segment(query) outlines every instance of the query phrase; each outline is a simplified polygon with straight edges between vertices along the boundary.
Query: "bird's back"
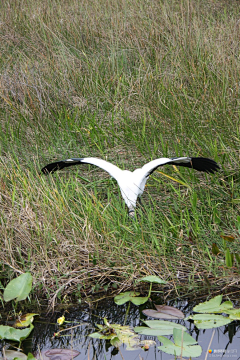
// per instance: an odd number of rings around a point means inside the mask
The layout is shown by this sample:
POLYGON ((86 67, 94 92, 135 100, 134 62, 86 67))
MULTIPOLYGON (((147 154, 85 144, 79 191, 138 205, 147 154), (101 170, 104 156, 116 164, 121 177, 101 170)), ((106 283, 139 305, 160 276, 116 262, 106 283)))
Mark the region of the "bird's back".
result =
POLYGON ((139 180, 137 176, 136 178, 135 171, 133 172, 127 170, 123 170, 121 175, 117 180, 119 186, 124 200, 129 208, 131 207, 135 207, 138 196, 142 193, 140 188, 139 187, 139 180))

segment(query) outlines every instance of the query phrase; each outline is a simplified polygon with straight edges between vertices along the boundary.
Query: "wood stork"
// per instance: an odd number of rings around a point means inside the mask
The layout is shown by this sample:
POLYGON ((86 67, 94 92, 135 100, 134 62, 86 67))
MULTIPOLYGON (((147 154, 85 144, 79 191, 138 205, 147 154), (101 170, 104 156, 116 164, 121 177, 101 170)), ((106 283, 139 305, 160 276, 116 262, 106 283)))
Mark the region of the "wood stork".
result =
POLYGON ((88 157, 90 158, 72 158, 51 163, 43 167, 41 170, 45 175, 70 166, 82 164, 89 164, 97 166, 110 174, 118 183, 123 198, 129 210, 129 216, 133 217, 136 206, 137 198, 141 196, 148 178, 159 166, 169 164, 191 168, 200 171, 208 173, 213 173, 220 168, 216 162, 208 158, 198 157, 188 157, 166 158, 159 158, 149 162, 142 167, 137 169, 132 172, 127 170, 122 170, 111 163, 98 158, 88 157))

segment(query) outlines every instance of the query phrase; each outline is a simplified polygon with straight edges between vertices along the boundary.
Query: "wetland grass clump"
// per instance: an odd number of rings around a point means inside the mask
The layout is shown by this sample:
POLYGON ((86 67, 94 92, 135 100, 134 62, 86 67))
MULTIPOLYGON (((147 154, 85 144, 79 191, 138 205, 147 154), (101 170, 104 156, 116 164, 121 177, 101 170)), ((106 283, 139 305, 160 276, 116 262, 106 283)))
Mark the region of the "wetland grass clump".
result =
POLYGON ((1 278, 4 285, 17 274, 28 271, 33 275, 35 295, 49 301, 64 301, 69 297, 93 294, 104 291, 130 289, 139 277, 155 274, 168 282, 164 294, 187 294, 197 291, 213 292, 222 289, 239 291, 239 266, 236 261, 230 266, 226 266, 222 236, 231 236, 235 240, 228 244, 230 254, 239 252, 240 181, 239 176, 240 133, 239 112, 239 6, 236 2, 210 1, 131 1, 105 2, 101 0, 87 1, 22 1, 15 0, 1 5, 0 24, 1 57, 0 62, 0 211, 1 278), (212 158, 221 165, 220 174, 208 176, 186 169, 164 168, 162 173, 156 171, 148 182, 143 197, 144 208, 137 206, 138 220, 134 222, 129 219, 119 191, 113 180, 103 171, 86 166, 67 170, 47 178, 38 173, 46 163, 67 158, 85 156, 99 157, 110 161, 122 168, 134 169, 153 159, 165 156, 200 156, 212 158), (212 253, 213 242, 221 252, 217 256, 212 253))

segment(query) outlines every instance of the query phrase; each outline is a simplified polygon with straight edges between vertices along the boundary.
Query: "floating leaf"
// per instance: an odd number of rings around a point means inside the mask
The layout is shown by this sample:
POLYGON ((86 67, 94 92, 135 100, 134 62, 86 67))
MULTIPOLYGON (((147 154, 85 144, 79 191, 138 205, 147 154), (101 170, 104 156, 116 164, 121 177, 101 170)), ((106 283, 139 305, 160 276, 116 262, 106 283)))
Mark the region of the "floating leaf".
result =
POLYGON ((133 304, 138 306, 143 304, 147 302, 149 298, 150 297, 136 297, 134 298, 133 298, 130 300, 133 304))
POLYGON ((225 311, 226 314, 228 314, 230 319, 233 320, 240 320, 240 309, 238 308, 239 309, 234 309, 225 311))
POLYGON ((64 360, 70 360, 73 358, 74 358, 80 354, 80 352, 76 350, 68 349, 61 349, 55 348, 57 349, 51 349, 45 352, 44 355, 49 358, 55 360, 53 359, 64 360))
POLYGON ((111 328, 117 331, 118 330, 120 330, 122 333, 133 334, 133 332, 130 328, 129 326, 117 324, 111 324, 111 326, 110 324, 111 328))
POLYGON ((34 320, 34 316, 38 315, 39 314, 32 313, 28 313, 24 315, 23 315, 17 320, 15 322, 13 326, 17 328, 25 328, 29 326, 33 321, 34 320))
POLYGON ((117 335, 119 340, 120 345, 119 346, 123 343, 126 345, 127 345, 127 350, 132 350, 140 341, 139 337, 135 333, 130 330, 128 333, 120 331, 117 331, 117 335))
POLYGON ((173 329, 176 328, 184 331, 188 330, 183 326, 169 321, 147 320, 149 321, 143 321, 148 327, 143 326, 139 326, 134 328, 134 331, 140 334, 147 335, 158 336, 165 335, 169 335, 173 334, 173 329))
POLYGON ((225 312, 225 311, 233 308, 233 305, 231 301, 225 301, 225 302, 221 304, 222 299, 222 295, 219 295, 208 301, 206 301, 200 304, 196 305, 193 309, 194 312, 211 313, 221 313, 225 312))
POLYGON ((5 350, 5 355, 7 360, 12 360, 17 358, 23 360, 27 360, 27 355, 19 351, 13 350, 5 350))
POLYGON ((199 329, 209 329, 218 327, 223 326, 229 324, 232 320, 227 317, 221 316, 223 315, 207 314, 194 314, 196 315, 189 316, 188 319, 194 320, 194 325, 199 329))
POLYGON ((143 304, 148 301, 148 297, 137 297, 141 294, 140 293, 132 291, 128 291, 130 292, 125 292, 120 294, 116 296, 115 296, 114 300, 117 305, 121 305, 129 301, 130 301, 135 305, 139 305, 143 304))
POLYGON ((202 350, 201 346, 194 344, 197 344, 196 340, 193 338, 188 334, 180 330, 175 328, 173 332, 174 343, 168 339, 162 336, 158 336, 159 341, 163 343, 163 344, 164 345, 157 348, 169 354, 177 356, 194 357, 198 357, 202 354, 202 350))
POLYGON ((16 298, 17 301, 25 300, 31 290, 32 286, 32 276, 29 272, 23 274, 16 278, 10 281, 8 285, 6 287, 3 294, 5 302, 12 300, 16 298))
POLYGON ((147 276, 140 279, 138 281, 148 282, 162 284, 167 284, 167 282, 163 280, 159 277, 158 276, 150 275, 151 276, 147 276))
POLYGON ((94 338, 103 339, 104 337, 104 335, 98 332, 94 332, 94 333, 88 335, 89 337, 94 338))
MULTIPOLYGON (((27 355, 19 351, 13 350, 5 350, 4 352, 5 356, 4 360, 11 360, 15 359, 26 360, 36 360, 36 358, 30 353, 27 355)), ((0 357, 0 359, 1 359, 3 360, 4 359, 0 357)))
POLYGON ((120 293, 120 294, 114 297, 114 301, 117 305, 121 305, 129 301, 133 297, 139 296, 141 294, 137 292, 136 293, 132 291, 130 291, 128 292, 120 293))
POLYGON ((102 339, 109 340, 112 345, 116 347, 120 347, 123 343, 127 345, 127 347, 128 351, 131 347, 136 345, 140 340, 137 334, 133 332, 131 328, 128 326, 123 326, 119 324, 111 324, 107 321, 106 317, 104 320, 105 326, 99 325, 96 326, 100 329, 100 332, 96 332, 92 334, 89 335, 89 337, 102 339))
POLYGON ((12 327, 3 325, 0 325, 0 339, 4 339, 16 341, 20 342, 21 341, 27 338, 33 329, 35 327, 31 324, 30 323, 30 327, 25 329, 19 330, 21 329, 16 329, 12 327))
POLYGON ((122 341, 116 336, 115 336, 111 339, 110 343, 111 341, 111 345, 115 346, 114 347, 118 348, 122 345, 122 341))
POLYGON ((151 345, 155 344, 153 345, 157 344, 154 341, 150 340, 145 341, 141 341, 138 335, 131 330, 130 327, 126 326, 122 326, 117 324, 112 324, 115 328, 119 328, 115 330, 117 335, 118 336, 114 335, 110 341, 112 345, 116 347, 120 347, 123 344, 127 345, 126 346, 126 350, 133 350, 138 349, 142 347, 148 346, 148 349, 151 345))
POLYGON ((157 310, 149 309, 144 310, 142 311, 146 316, 150 316, 155 318, 168 319, 182 319, 185 317, 183 313, 179 310, 173 307, 165 305, 155 305, 155 306, 157 310))

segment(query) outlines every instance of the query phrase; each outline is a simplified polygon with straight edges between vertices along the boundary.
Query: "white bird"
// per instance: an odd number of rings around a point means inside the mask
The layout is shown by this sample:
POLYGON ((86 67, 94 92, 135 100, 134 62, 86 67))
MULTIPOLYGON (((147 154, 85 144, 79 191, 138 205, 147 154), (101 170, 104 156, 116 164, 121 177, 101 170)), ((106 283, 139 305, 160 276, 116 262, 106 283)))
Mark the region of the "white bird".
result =
POLYGON ((149 162, 142 167, 137 169, 132 172, 127 170, 122 170, 111 163, 101 159, 89 157, 90 158, 73 158, 51 163, 42 168, 41 170, 45 175, 67 167, 84 163, 94 165, 108 172, 118 183, 123 198, 129 210, 129 216, 133 217, 136 205, 137 198, 141 196, 148 178, 159 166, 169 164, 191 168, 200 171, 208 173, 213 173, 219 169, 218 164, 213 160, 201 157, 188 157, 166 158, 160 158, 149 162))

